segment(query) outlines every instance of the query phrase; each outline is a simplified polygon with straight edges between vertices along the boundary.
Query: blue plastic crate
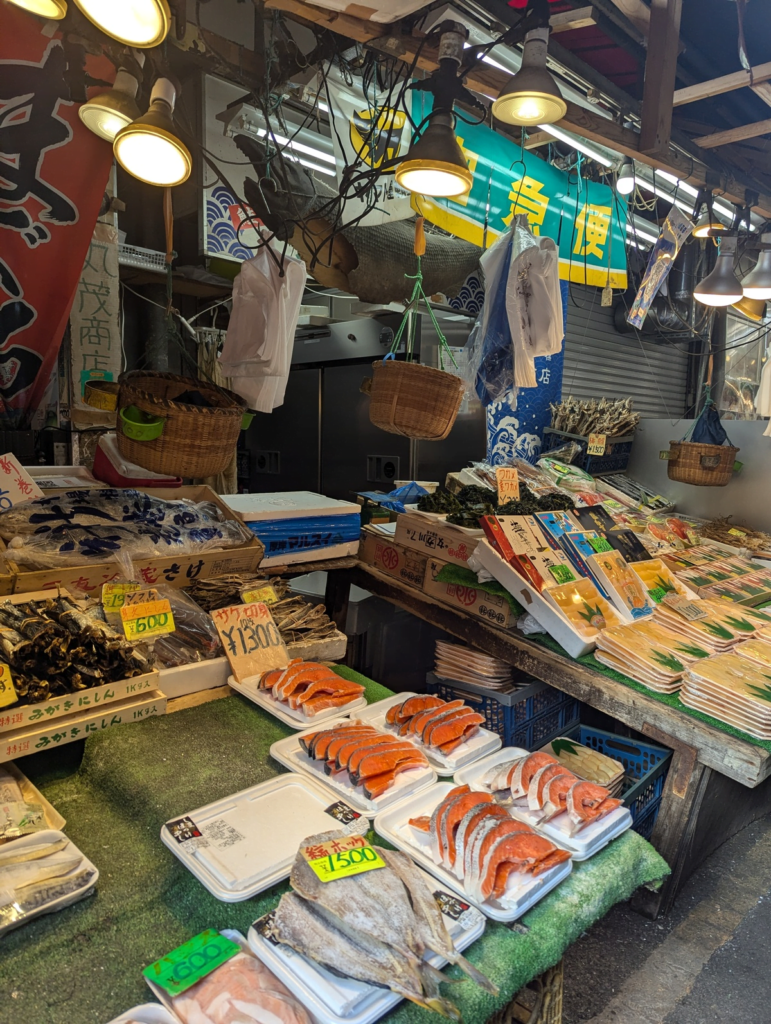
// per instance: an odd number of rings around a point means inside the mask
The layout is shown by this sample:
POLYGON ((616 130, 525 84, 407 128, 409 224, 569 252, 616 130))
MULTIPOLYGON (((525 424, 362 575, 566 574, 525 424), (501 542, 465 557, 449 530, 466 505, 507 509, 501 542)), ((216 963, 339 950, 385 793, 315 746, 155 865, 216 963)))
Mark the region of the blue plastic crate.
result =
POLYGON ((581 702, 567 694, 537 680, 510 692, 492 692, 480 686, 443 678, 429 672, 426 681, 426 692, 436 695, 445 700, 462 699, 485 717, 485 726, 502 737, 504 746, 518 746, 533 750, 547 742, 562 729, 575 726, 579 722, 581 702))
POLYGON ((607 438, 605 455, 599 456, 587 455, 588 437, 568 433, 545 428, 541 456, 546 455, 552 450, 560 447, 569 441, 575 441, 581 449, 573 460, 572 464, 595 476, 600 474, 622 472, 627 469, 631 455, 633 436, 607 438))
MULTIPOLYGON (((660 804, 667 772, 671 761, 672 751, 666 748, 580 725, 565 735, 622 763, 625 770, 624 787, 621 793, 624 803, 631 810, 635 831, 636 825, 653 806, 660 804)), ((650 822, 651 831, 654 825, 650 822)))
POLYGON ((661 804, 661 797, 660 797, 647 807, 643 813, 633 824, 632 828, 646 840, 650 840, 659 812, 661 804))

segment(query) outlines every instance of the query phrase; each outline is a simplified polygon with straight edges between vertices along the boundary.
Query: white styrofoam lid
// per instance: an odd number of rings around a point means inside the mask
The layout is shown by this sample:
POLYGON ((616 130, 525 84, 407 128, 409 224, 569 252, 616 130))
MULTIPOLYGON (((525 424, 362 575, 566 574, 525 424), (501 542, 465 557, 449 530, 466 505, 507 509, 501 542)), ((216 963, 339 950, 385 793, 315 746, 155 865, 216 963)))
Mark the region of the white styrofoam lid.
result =
POLYGON ((281 492, 223 495, 222 500, 247 521, 269 520, 299 518, 316 515, 340 515, 360 512, 360 505, 327 497, 308 491, 281 492))
MULTIPOLYGON (((182 815, 165 823, 161 831, 162 841, 216 897, 230 903, 246 899, 288 876, 301 841, 308 836, 344 827, 330 810, 338 801, 323 787, 306 777, 290 773, 283 774, 251 788, 182 815)), ((350 809, 354 817, 351 830, 366 830, 367 819, 350 809)))
POLYGON ((131 1009, 113 1020, 110 1024, 180 1024, 179 1018, 168 1009, 157 1003, 148 1003, 131 1009))

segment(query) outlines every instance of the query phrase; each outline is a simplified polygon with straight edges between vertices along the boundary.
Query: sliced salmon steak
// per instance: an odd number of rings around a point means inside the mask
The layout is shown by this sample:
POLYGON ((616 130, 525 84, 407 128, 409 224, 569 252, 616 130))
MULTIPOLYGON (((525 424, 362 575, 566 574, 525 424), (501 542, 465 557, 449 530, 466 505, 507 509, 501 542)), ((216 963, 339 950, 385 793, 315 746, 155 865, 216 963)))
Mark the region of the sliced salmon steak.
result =
POLYGON ((547 839, 532 832, 526 833, 506 834, 492 843, 483 859, 476 893, 479 901, 486 901, 492 897, 499 898, 504 894, 509 875, 515 871, 529 872, 536 875, 571 858, 566 850, 560 850, 547 839), (506 863, 506 868, 501 871, 499 881, 499 870, 506 863))
POLYGON ((312 677, 306 682, 300 681, 300 683, 288 697, 289 706, 296 709, 315 697, 324 694, 335 694, 351 693, 357 696, 363 692, 363 686, 345 680, 330 670, 325 668, 313 673, 312 677))
POLYGON ((490 828, 496 819, 508 819, 508 812, 497 803, 474 805, 461 820, 455 834, 455 855, 453 868, 457 877, 462 879, 464 875, 464 866, 467 841, 472 837, 478 824, 484 820, 490 822, 490 828))
POLYGON ((609 792, 606 788, 587 781, 578 781, 567 791, 566 802, 567 812, 573 824, 572 835, 588 824, 598 820, 622 805, 622 801, 611 797, 609 792))
POLYGON ((533 827, 509 817, 505 819, 498 819, 494 828, 483 830, 483 834, 475 845, 473 853, 473 862, 471 866, 472 884, 480 877, 481 869, 489 852, 503 837, 522 833, 535 834, 533 827))
POLYGON ((366 754, 361 760, 355 773, 349 768, 349 775, 353 784, 358 785, 365 779, 395 768, 401 761, 422 758, 423 763, 428 764, 425 758, 411 743, 404 743, 396 747, 376 749, 366 754))
POLYGON ((428 833, 430 829, 430 816, 426 815, 409 819, 408 824, 417 830, 424 833, 428 833))
POLYGON ((401 704, 393 705, 386 714, 386 723, 391 724, 404 723, 416 714, 428 709, 441 706, 445 703, 442 699, 432 695, 419 694, 409 698, 401 704))
POLYGON ((427 766, 426 761, 416 751, 417 757, 399 762, 393 769, 364 780, 362 784, 363 792, 368 799, 376 800, 393 785, 397 776, 407 771, 427 766))
POLYGON ((564 773, 565 769, 560 763, 555 764, 548 764, 538 770, 532 778, 529 785, 527 794, 528 800, 528 808, 533 811, 540 810, 543 806, 543 794, 546 784, 552 779, 564 773))
POLYGON ((543 816, 539 819, 539 823, 545 822, 566 811, 567 801, 566 803, 567 793, 579 779, 572 773, 563 768, 563 772, 550 779, 543 788, 542 801, 543 816))
POLYGON ((415 715, 402 727, 402 731, 406 730, 406 734, 422 736, 424 730, 428 723, 433 720, 465 706, 464 700, 455 700, 426 710, 415 715))
POLYGON ((511 780, 511 791, 513 799, 519 799, 526 796, 531 780, 537 771, 549 764, 559 764, 558 760, 551 755, 540 752, 535 752, 518 762, 511 780))
POLYGON ((287 669, 281 668, 280 669, 272 670, 263 674, 260 679, 259 685, 259 689, 273 690, 271 689, 287 669))
POLYGON ((473 792, 459 796, 449 807, 443 817, 441 825, 441 838, 444 851, 444 865, 452 869, 455 862, 456 847, 455 842, 455 833, 461 821, 471 808, 480 805, 493 803, 494 799, 491 794, 473 792))
POLYGON ((312 758, 325 759, 330 742, 338 738, 347 738, 352 737, 354 731, 373 734, 377 731, 372 727, 360 722, 353 722, 344 726, 339 724, 301 738, 300 741, 312 758))
POLYGON ((440 826, 440 822, 448 806, 459 796, 471 791, 469 785, 462 785, 453 788, 435 808, 430 818, 429 834, 431 838, 433 860, 438 864, 442 864, 442 856, 439 842, 440 826))
POLYGON ((423 734, 423 742, 432 747, 441 747, 459 739, 461 742, 471 736, 485 720, 483 715, 468 709, 467 711, 445 717, 429 724, 423 734))
POLYGON ((317 696, 308 701, 304 702, 300 706, 304 714, 308 717, 312 717, 322 711, 335 707, 343 707, 357 699, 360 694, 354 693, 330 693, 317 696))
POLYGON ((315 752, 317 758, 336 761, 337 755, 342 747, 355 742, 361 742, 371 738, 375 738, 379 735, 374 728, 363 725, 355 728, 346 728, 338 726, 330 740, 326 743, 318 743, 315 752))
POLYGON ((365 751, 387 745, 391 745, 394 741, 394 737, 381 734, 374 732, 371 736, 354 738, 336 747, 336 753, 330 749, 328 756, 335 761, 337 770, 349 767, 349 760, 359 752, 360 756, 354 759, 353 767, 357 767, 359 762, 365 751))
POLYGON ((304 689, 314 679, 320 675, 327 675, 330 671, 327 666, 319 665, 315 663, 300 662, 287 670, 282 678, 274 685, 273 692, 274 699, 286 701, 299 688, 304 689))

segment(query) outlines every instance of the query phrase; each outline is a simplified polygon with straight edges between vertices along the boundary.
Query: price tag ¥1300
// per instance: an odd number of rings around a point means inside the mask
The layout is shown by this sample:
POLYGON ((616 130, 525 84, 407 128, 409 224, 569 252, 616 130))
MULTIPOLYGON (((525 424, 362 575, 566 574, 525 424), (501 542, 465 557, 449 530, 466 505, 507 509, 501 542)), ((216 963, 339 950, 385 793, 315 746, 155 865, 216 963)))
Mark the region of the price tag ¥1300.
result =
POLYGON ((120 613, 126 638, 131 641, 139 641, 174 632, 175 626, 173 615, 169 601, 165 599, 121 607, 120 613))

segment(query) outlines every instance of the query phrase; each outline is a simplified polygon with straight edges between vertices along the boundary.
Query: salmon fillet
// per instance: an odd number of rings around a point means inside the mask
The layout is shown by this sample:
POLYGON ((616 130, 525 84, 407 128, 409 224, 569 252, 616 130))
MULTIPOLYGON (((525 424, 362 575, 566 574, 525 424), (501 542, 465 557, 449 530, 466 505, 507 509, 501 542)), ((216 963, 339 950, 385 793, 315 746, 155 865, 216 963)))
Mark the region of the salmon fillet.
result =
POLYGON ((424 731, 422 739, 425 744, 432 747, 439 747, 459 739, 461 741, 473 734, 484 721, 484 716, 468 709, 464 712, 459 709, 458 713, 453 712, 443 718, 428 723, 424 731))
POLYGON ((404 743, 397 747, 383 748, 383 750, 376 749, 362 758, 355 773, 349 768, 349 774, 354 785, 358 785, 365 780, 371 777, 393 769, 402 761, 422 759, 423 764, 428 764, 425 758, 412 744, 404 743))
POLYGON ((399 762, 393 769, 367 779, 362 784, 363 792, 368 799, 376 799, 389 789, 394 783, 398 774, 414 769, 424 767, 427 763, 423 757, 416 752, 416 757, 399 762))
POLYGON ((299 705, 305 715, 311 717, 326 709, 334 707, 342 707, 356 700, 360 694, 358 693, 331 693, 319 695, 299 705))

